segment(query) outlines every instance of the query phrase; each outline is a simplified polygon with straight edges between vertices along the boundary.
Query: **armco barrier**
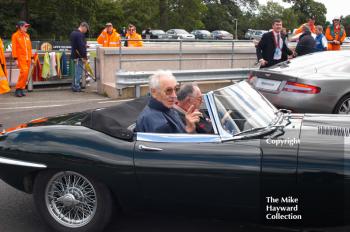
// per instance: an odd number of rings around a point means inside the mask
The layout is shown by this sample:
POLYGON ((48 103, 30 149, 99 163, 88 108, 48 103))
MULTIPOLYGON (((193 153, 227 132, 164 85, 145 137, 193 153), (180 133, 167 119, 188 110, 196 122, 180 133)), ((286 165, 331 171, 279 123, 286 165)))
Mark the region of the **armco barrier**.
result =
MULTIPOLYGON (((172 71, 178 82, 187 82, 196 81, 198 82, 207 81, 238 80, 242 80, 247 78, 251 70, 255 70, 252 68, 239 68, 235 69, 222 69, 200 70, 190 70, 172 71)), ((125 88, 131 86, 135 87, 135 97, 140 97, 141 93, 140 86, 148 84, 148 78, 155 72, 132 72, 120 71, 116 73, 116 88, 121 92, 125 88)))

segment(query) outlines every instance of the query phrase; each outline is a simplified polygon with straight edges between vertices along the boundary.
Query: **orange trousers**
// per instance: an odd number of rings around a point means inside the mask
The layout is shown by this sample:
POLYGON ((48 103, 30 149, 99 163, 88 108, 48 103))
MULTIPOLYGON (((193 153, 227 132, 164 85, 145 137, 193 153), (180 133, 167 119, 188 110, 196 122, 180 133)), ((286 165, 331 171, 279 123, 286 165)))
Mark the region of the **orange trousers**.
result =
POLYGON ((18 66, 20 70, 20 72, 17 83, 16 84, 16 89, 25 89, 27 81, 29 70, 30 68, 31 60, 28 60, 28 61, 24 59, 18 59, 18 66))

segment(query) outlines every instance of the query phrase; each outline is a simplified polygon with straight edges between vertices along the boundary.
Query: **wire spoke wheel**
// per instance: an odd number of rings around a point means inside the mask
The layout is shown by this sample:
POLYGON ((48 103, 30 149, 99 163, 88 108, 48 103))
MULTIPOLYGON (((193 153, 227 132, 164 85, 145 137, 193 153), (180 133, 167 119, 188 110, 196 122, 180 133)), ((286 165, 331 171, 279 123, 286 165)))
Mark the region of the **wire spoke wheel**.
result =
POLYGON ((344 100, 341 104, 337 113, 340 114, 350 114, 350 98, 348 98, 344 100))
POLYGON ((76 228, 85 226, 94 218, 97 207, 97 195, 94 187, 89 180, 80 174, 70 171, 63 172, 59 172, 56 174, 48 181, 45 192, 45 198, 46 206, 51 216, 60 224, 66 227, 72 228, 76 228))

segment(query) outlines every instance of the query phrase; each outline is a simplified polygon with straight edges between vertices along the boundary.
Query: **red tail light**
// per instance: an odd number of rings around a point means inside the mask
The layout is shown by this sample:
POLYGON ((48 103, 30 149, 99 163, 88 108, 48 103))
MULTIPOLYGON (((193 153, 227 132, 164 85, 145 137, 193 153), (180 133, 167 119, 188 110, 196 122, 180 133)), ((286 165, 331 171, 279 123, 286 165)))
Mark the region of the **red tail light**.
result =
POLYGON ((250 83, 251 84, 253 80, 254 76, 252 73, 249 73, 248 80, 247 78, 248 83, 250 83))
POLYGON ((305 84, 293 82, 287 82, 285 86, 282 91, 293 92, 299 93, 312 94, 316 94, 320 92, 321 90, 319 87, 305 84))

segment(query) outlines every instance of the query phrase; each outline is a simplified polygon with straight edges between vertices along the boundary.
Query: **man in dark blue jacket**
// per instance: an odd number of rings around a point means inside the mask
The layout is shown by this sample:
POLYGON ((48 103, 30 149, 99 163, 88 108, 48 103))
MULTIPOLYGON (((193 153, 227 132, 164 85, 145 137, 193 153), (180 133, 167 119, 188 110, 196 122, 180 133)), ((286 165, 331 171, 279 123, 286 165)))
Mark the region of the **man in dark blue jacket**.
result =
POLYGON ((313 53, 315 50, 315 46, 316 44, 315 40, 311 34, 311 32, 309 26, 304 24, 302 27, 303 32, 301 36, 299 38, 295 51, 298 57, 299 56, 306 55, 306 54, 313 53))
POLYGON ((89 30, 89 26, 86 22, 82 22, 79 27, 79 28, 75 30, 70 34, 71 48, 71 59, 74 63, 74 74, 72 86, 72 90, 75 92, 81 92, 81 90, 80 81, 82 76, 83 70, 83 66, 87 61, 87 52, 86 48, 87 48, 85 37, 85 33, 89 30))
POLYGON ((139 132, 162 133, 191 133, 195 132, 196 127, 195 123, 197 123, 201 114, 193 105, 189 108, 185 115, 186 119, 186 124, 183 123, 175 109, 173 108, 177 99, 176 91, 177 85, 177 81, 170 71, 162 71, 160 70, 150 77, 149 84, 151 96, 149 103, 140 114, 137 119, 135 131, 139 132))

